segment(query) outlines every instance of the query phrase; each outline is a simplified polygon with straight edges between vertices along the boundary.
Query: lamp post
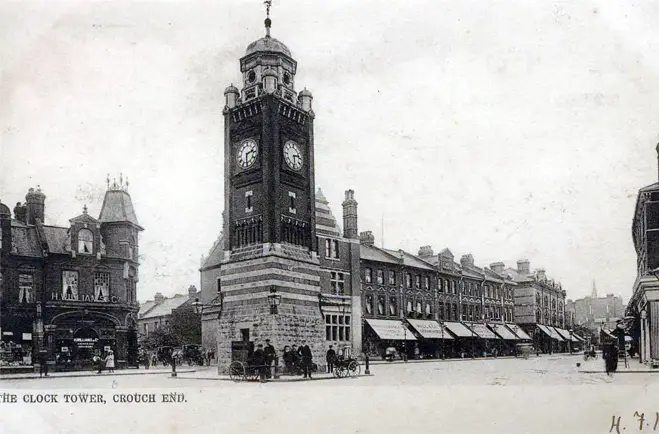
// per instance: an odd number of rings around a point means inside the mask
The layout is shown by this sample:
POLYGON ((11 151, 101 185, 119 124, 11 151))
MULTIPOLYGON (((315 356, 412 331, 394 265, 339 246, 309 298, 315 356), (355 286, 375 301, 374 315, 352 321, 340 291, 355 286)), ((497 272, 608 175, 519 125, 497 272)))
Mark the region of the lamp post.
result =
MULTIPOLYGON (((274 339, 275 331, 275 317, 278 313, 278 308, 281 302, 282 295, 278 294, 275 286, 270 287, 270 293, 268 296, 268 302, 270 306, 271 322, 271 337, 276 348, 276 340, 274 339)), ((270 366, 271 373, 271 377, 275 378, 276 374, 276 370, 277 360, 273 360, 274 366, 270 366)))
POLYGON ((644 352, 647 345, 646 338, 646 334, 645 332, 647 328, 646 320, 647 318, 647 311, 643 308, 640 313, 641 323, 641 343, 639 351, 639 362, 642 363, 645 361, 645 356, 644 352))
POLYGON ((571 327, 569 330, 570 335, 569 348, 569 353, 572 354, 572 342, 574 330, 571 327))
MULTIPOLYGON (((200 315, 200 322, 203 321, 203 313, 204 309, 209 308, 220 308, 217 319, 219 320, 222 311, 223 303, 223 293, 220 293, 217 297, 212 300, 211 303, 207 304, 200 302, 199 298, 195 298, 195 302, 190 303, 196 314, 200 315)), ((217 360, 219 361, 219 350, 217 347, 218 353, 216 356, 217 360)), ((210 366, 210 358, 208 358, 208 362, 210 366)), ((202 345, 203 343, 203 337, 202 339, 202 345)), ((219 363, 218 364, 218 370, 219 368, 219 363)))
POLYGON ((441 352, 442 356, 441 357, 443 361, 445 358, 445 351, 444 332, 444 323, 443 321, 439 321, 439 322, 441 329, 441 337, 442 335, 441 342, 441 347, 442 345, 441 352))

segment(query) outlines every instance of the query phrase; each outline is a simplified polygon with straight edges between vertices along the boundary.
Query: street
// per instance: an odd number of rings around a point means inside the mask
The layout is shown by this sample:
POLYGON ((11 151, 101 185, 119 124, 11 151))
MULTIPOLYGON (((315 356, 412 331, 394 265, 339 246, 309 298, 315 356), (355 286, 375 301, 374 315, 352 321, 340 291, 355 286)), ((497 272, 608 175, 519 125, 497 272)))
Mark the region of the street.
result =
POLYGON ((307 433, 312 432, 453 432, 485 432, 608 433, 613 416, 622 416, 627 433, 633 433, 632 425, 634 411, 655 415, 659 375, 651 373, 620 373, 608 378, 604 373, 585 374, 577 371, 576 363, 589 370, 603 369, 602 358, 584 363, 582 356, 547 355, 528 359, 488 359, 375 364, 371 366, 372 375, 359 378, 268 383, 218 381, 214 368, 203 368, 195 372, 182 373, 175 379, 164 373, 152 375, 100 375, 77 378, 52 377, 47 379, 0 380, 0 393, 17 394, 17 404, 1 404, 3 418, 0 427, 1 433, 50 432, 87 432, 90 425, 100 427, 94 432, 112 432, 116 426, 125 427, 128 432, 178 432, 183 426, 196 427, 198 432, 240 433, 265 432, 307 433), (63 393, 102 393, 106 403, 73 404, 61 402, 63 393), (59 394, 58 404, 23 404, 24 395, 41 394, 59 394), (155 402, 148 402, 151 394, 155 402))

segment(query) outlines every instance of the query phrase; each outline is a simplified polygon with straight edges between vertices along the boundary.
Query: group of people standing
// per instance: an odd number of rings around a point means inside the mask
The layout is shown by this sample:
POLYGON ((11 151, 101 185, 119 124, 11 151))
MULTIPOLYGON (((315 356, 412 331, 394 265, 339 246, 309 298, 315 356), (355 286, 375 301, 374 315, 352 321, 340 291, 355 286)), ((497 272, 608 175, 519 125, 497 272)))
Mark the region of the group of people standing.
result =
MULTIPOLYGON (((297 374, 300 368, 304 378, 312 379, 312 374, 313 356, 310 348, 304 340, 299 347, 286 345, 283 350, 282 358, 284 363, 284 372, 290 374, 297 374)), ((275 367, 278 365, 278 357, 275 348, 271 345, 269 338, 265 340, 266 345, 258 344, 251 357, 251 364, 259 369, 260 379, 264 381, 274 376, 275 367)))
POLYGON ((97 374, 102 374, 103 369, 107 369, 109 373, 114 373, 115 361, 114 354, 112 350, 108 350, 108 351, 103 359, 100 355, 96 354, 93 356, 92 361, 97 369, 97 374))

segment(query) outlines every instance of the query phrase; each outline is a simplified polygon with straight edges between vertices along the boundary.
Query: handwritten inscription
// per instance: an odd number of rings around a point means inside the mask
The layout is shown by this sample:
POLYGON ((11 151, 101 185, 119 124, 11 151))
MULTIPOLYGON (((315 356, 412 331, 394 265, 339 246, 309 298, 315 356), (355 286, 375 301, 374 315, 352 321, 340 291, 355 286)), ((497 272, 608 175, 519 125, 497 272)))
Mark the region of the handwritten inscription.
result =
POLYGON ((118 404, 171 403, 183 403, 188 401, 183 393, 172 392, 159 394, 151 393, 114 393, 110 395, 85 393, 65 394, 50 393, 42 394, 32 394, 28 393, 21 395, 10 393, 0 393, 0 404, 16 404, 20 403, 31 404, 58 404, 62 403, 73 404, 107 404, 108 402, 118 404))
POLYGON ((627 426, 626 422, 628 421, 630 430, 641 432, 651 432, 656 431, 659 426, 659 412, 645 414, 641 412, 635 411, 633 415, 628 420, 623 418, 622 416, 614 415, 612 417, 609 433, 622 434, 623 432, 627 432, 627 426))

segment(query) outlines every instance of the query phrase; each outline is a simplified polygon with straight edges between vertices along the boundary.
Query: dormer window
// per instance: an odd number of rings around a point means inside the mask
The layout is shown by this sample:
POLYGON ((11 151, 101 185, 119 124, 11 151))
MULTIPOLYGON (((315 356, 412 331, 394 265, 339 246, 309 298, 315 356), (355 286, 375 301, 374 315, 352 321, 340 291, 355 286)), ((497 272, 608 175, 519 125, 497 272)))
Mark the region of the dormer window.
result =
POLYGON ((81 229, 78 233, 78 252, 85 254, 93 254, 93 240, 94 242, 93 233, 88 229, 81 229))

